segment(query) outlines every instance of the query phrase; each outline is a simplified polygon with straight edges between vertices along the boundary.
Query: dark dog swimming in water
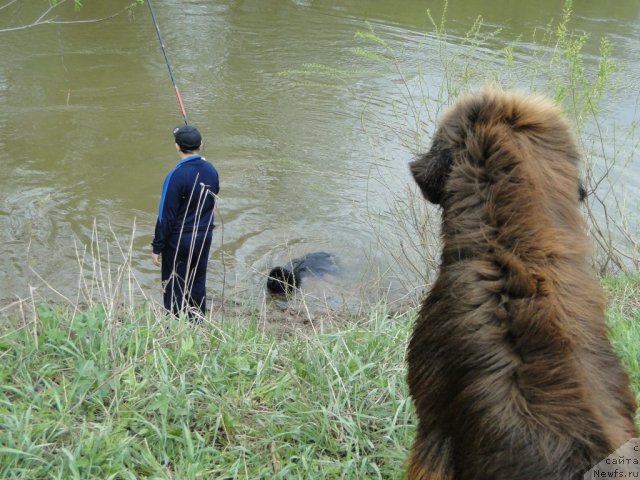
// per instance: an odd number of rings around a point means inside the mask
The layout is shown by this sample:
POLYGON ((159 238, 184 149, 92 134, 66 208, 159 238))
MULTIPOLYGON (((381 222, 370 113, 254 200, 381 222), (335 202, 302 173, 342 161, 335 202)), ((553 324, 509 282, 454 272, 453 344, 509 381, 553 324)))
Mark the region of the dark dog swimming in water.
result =
POLYGON ((339 271, 335 255, 325 252, 313 252, 292 260, 284 266, 273 268, 269 273, 267 284, 267 289, 272 293, 278 294, 289 293, 295 288, 299 288, 302 278, 309 275, 320 276, 327 274, 335 274, 339 271))

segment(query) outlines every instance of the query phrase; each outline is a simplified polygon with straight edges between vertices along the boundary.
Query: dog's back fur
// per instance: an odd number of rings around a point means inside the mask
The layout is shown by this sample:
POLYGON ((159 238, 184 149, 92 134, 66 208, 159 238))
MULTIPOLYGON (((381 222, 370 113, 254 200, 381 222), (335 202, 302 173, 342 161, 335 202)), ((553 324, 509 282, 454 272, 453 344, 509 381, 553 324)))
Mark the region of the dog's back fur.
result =
POLYGON ((481 93, 461 99, 443 116, 429 152, 411 163, 411 170, 426 199, 441 205, 443 248, 439 276, 422 306, 408 349, 408 382, 418 416, 417 437, 410 456, 408 475, 409 479, 502 480, 565 480, 582 478, 582 474, 635 435, 635 403, 628 387, 628 379, 612 349, 606 334, 603 293, 589 265, 589 247, 579 206, 578 151, 564 116, 550 101, 537 97, 525 97, 486 87, 481 93))

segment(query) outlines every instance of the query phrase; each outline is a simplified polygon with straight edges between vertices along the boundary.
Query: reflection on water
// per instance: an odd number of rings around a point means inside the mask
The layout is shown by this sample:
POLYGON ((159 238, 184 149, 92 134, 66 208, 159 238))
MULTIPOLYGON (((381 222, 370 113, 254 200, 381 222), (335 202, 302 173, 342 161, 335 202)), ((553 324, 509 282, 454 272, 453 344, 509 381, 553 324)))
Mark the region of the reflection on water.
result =
MULTIPOLYGON (((425 51, 433 42, 433 31, 422 0, 403 2, 401 7, 383 0, 329 2, 266 0, 258 2, 193 0, 179 3, 156 0, 156 12, 191 122, 200 128, 206 141, 205 155, 215 163, 222 177, 215 248, 210 269, 210 290, 220 293, 223 282, 228 292, 260 301, 265 272, 289 257, 319 250, 335 251, 343 260, 346 274, 333 284, 319 281, 309 294, 333 308, 362 296, 402 298, 411 290, 405 281, 412 274, 394 269, 398 253, 382 249, 378 239, 402 233, 394 226, 393 195, 411 183, 405 163, 428 138, 415 135, 415 114, 402 102, 402 89, 412 88, 411 95, 434 98, 444 74, 435 62, 424 72, 425 51), (393 71, 372 76, 354 50, 359 44, 354 34, 367 30, 366 20, 391 48, 401 52, 403 78, 393 71), (312 70, 319 65, 357 71, 346 77, 324 75, 322 88, 307 77, 282 74, 291 70, 312 70), (419 85, 427 77, 431 85, 419 85)), ((13 33, 1 33, 3 44, 0 77, 0 158, 4 174, 0 178, 0 299, 28 295, 28 285, 43 285, 40 276, 65 295, 76 294, 81 264, 89 281, 98 274, 92 259, 99 253, 115 265, 129 262, 143 293, 157 298, 160 276, 149 260, 149 249, 162 179, 176 162, 170 130, 182 121, 147 10, 139 7, 134 14, 95 24, 46 26, 13 33)), ((460 43, 480 13, 489 30, 498 32, 474 53, 478 69, 496 60, 495 52, 520 38, 525 56, 528 36, 562 14, 556 1, 532 3, 475 1, 450 3, 447 23, 450 43, 460 43)), ((629 70, 629 78, 638 78, 637 52, 640 47, 640 3, 626 0, 609 5, 599 1, 575 6, 574 28, 592 33, 585 48, 594 62, 600 37, 607 34, 617 44, 616 59, 629 70)), ((63 6, 59 18, 90 18, 108 14, 129 2, 88 3, 78 14, 63 6)), ((637 99, 608 99, 606 108, 624 124, 637 117, 637 99)), ((33 18, 39 5, 20 2, 20 8, 0 13, 0 28, 33 18)), ((639 178, 638 161, 630 163, 627 178, 639 178)), ((438 19, 442 8, 434 7, 433 16, 438 19)))

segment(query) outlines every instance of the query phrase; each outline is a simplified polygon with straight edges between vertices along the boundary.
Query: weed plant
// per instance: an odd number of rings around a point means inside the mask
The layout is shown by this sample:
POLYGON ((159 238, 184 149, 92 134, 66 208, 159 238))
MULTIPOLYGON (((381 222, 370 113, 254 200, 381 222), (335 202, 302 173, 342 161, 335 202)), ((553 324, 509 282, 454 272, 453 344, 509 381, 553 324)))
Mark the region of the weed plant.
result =
MULTIPOLYGON (((417 153, 426 151, 438 117, 460 95, 491 83, 510 89, 544 94, 560 104, 574 126, 584 157, 583 174, 589 195, 584 207, 595 248, 594 265, 602 275, 636 270, 640 267, 640 246, 636 237, 640 222, 634 194, 621 187, 626 166, 633 161, 638 150, 637 122, 619 127, 602 107, 605 100, 622 96, 638 99, 637 89, 623 86, 624 69, 613 60, 614 45, 607 37, 600 38, 598 59, 587 63, 585 49, 589 34, 572 29, 573 4, 571 0, 565 0, 561 17, 534 31, 526 42, 521 37, 506 45, 500 38, 501 29, 486 25, 480 15, 464 34, 450 31, 447 26, 447 4, 445 0, 442 17, 436 20, 427 11, 430 27, 410 49, 378 33, 373 25, 356 34, 354 69, 346 70, 324 65, 310 64, 282 74, 307 88, 330 87, 347 89, 352 97, 361 100, 363 106, 359 118, 374 152, 368 175, 372 182, 386 183, 389 208, 383 220, 378 212, 371 210, 369 214, 371 227, 379 233, 379 245, 395 259, 400 277, 412 271, 424 286, 430 284, 437 265, 439 214, 433 207, 427 206, 408 176, 407 162, 417 153), (380 79, 396 87, 383 89, 385 98, 378 97, 375 82, 380 79), (389 142, 401 146, 402 151, 389 152, 389 142)), ((417 284, 413 278, 409 286, 417 284)))

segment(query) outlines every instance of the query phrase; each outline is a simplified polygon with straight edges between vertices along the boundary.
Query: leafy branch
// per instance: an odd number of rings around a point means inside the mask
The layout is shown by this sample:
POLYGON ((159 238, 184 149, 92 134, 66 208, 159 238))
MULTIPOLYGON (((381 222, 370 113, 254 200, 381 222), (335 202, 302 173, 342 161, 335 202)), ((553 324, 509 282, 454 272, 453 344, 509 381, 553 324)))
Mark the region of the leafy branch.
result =
MULTIPOLYGON (((58 20, 54 14, 61 5, 65 4, 68 0, 57 0, 51 2, 46 10, 36 19, 29 23, 17 26, 11 27, 0 28, 0 33, 4 33, 18 31, 45 25, 66 24, 75 24, 96 23, 106 21, 116 17, 126 12, 130 12, 136 5, 142 2, 142 0, 136 0, 113 14, 104 17, 82 20, 58 20)), ((19 0, 10 0, 0 7, 0 11, 16 3, 19 0)), ((75 9, 79 9, 82 5, 81 0, 74 0, 75 9)))

